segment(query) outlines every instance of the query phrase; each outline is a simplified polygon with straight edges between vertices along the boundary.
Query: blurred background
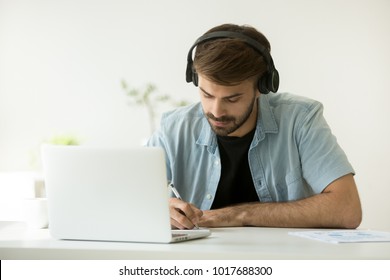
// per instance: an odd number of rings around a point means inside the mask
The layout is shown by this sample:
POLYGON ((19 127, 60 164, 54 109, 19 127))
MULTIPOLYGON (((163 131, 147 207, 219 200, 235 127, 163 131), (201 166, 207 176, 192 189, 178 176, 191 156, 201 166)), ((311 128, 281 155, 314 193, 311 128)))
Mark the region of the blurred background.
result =
MULTIPOLYGON (((187 51, 196 39, 210 28, 223 23, 249 24, 263 32, 271 42, 273 59, 281 77, 280 92, 291 92, 321 101, 325 107, 325 116, 355 169, 357 182, 363 205, 364 216, 361 228, 390 229, 390 180, 387 176, 390 165, 390 112, 389 108, 390 68, 390 1, 386 0, 272 0, 243 0, 239 1, 221 0, 167 0, 163 1, 141 0, 137 1, 123 0, 0 0, 0 206, 0 219, 18 219, 17 202, 22 190, 20 181, 27 181, 40 174, 39 145, 48 141, 75 141, 83 144, 113 146, 133 146, 142 144, 150 135, 151 125, 147 107, 135 104, 135 97, 129 96, 123 86, 124 80, 129 89, 144 93, 150 84, 155 86, 154 93, 167 96, 173 100, 198 101, 198 89, 184 81, 187 51)), ((169 102, 153 103, 156 126, 162 111, 172 109, 175 105, 169 102)))

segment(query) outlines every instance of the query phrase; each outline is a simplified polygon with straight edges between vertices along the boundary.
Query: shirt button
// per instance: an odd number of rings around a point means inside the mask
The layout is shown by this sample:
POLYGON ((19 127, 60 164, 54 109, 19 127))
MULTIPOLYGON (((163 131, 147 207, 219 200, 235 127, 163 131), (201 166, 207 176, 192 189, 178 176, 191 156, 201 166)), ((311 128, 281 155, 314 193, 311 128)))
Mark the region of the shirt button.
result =
POLYGON ((217 160, 214 162, 214 165, 218 166, 220 162, 221 161, 217 160))
POLYGON ((209 200, 213 199, 212 198, 212 195, 211 194, 207 194, 206 198, 209 200))

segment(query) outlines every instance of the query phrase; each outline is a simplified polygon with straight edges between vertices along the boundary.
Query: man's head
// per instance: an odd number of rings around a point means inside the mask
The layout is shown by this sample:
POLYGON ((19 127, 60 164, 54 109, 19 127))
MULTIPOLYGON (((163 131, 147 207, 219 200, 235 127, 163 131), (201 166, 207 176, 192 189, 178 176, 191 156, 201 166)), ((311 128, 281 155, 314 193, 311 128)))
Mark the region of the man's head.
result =
POLYGON ((277 91, 278 83, 278 74, 269 55, 270 45, 266 37, 252 27, 227 24, 213 28, 197 40, 190 50, 188 57, 187 76, 187 81, 199 86, 202 106, 211 127, 217 135, 226 136, 243 136, 255 127, 257 118, 257 99, 261 93, 266 93, 270 91, 277 91), (192 50, 196 47, 194 60, 192 63, 192 50))
POLYGON ((276 92, 279 85, 279 76, 270 53, 270 46, 269 42, 265 36, 254 28, 249 26, 241 26, 230 24, 225 24, 213 28, 208 31, 195 42, 188 53, 187 62, 186 80, 193 83, 198 87, 198 74, 202 74, 215 83, 222 85, 234 85, 248 79, 252 79, 257 83, 256 86, 261 93, 266 94, 270 91, 276 92), (193 53, 191 52, 196 48, 194 60, 192 60, 193 53))

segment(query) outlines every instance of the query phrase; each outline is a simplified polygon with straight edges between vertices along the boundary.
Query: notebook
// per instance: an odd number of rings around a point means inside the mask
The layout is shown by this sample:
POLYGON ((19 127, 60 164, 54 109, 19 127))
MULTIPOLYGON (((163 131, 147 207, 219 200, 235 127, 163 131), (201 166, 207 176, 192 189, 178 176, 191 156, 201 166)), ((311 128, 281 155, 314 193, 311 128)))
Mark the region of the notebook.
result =
POLYGON ((42 145, 41 151, 44 177, 48 201, 49 223, 49 230, 52 237, 59 239, 140 242, 168 243, 205 237, 211 234, 210 229, 178 230, 171 230, 168 202, 168 193, 164 150, 154 147, 120 148, 110 148, 83 146, 42 145))

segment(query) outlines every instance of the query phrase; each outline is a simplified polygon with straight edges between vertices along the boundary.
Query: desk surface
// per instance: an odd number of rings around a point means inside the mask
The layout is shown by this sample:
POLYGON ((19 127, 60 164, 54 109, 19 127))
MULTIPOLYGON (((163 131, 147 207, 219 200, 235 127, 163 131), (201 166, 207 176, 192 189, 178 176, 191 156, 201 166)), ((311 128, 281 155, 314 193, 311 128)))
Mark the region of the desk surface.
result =
POLYGON ((252 227, 238 228, 220 228, 212 229, 212 235, 206 238, 173 244, 160 244, 116 242, 74 241, 51 239, 48 229, 35 230, 27 228, 23 222, 0 222, 0 259, 141 259, 269 259, 390 259, 390 242, 377 243, 332 244, 289 235, 289 231, 299 231, 303 229, 269 228, 256 228, 252 227))

